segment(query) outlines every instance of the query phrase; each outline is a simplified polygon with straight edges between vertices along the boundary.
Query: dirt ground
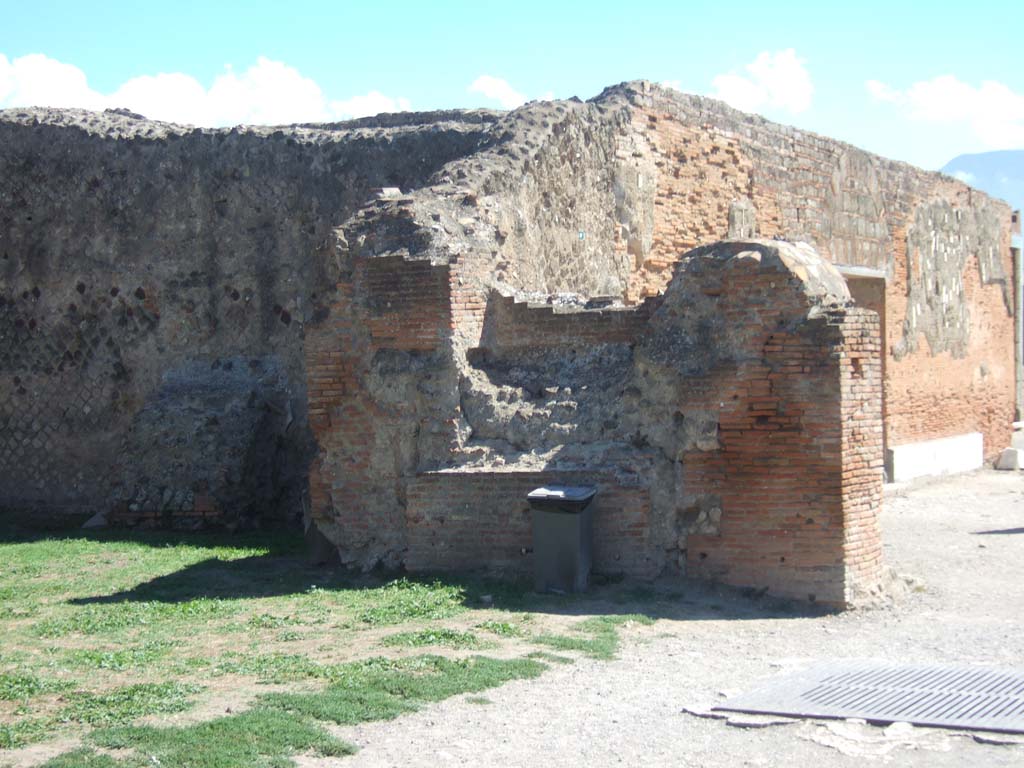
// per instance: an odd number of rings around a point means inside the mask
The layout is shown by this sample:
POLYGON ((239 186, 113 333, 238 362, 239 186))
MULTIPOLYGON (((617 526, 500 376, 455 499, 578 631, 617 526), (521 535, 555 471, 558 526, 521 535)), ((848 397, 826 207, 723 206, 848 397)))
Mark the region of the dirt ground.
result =
MULTIPOLYGON (((785 725, 754 727, 741 716, 731 723, 692 715, 685 709, 703 710, 778 673, 832 658, 866 658, 904 662, 1024 666, 1024 474, 985 471, 887 490, 883 519, 887 565, 914 578, 896 604, 837 615, 811 616, 694 585, 655 625, 624 630, 624 648, 615 662, 579 661, 552 669, 538 680, 515 682, 476 697, 459 696, 397 720, 336 729, 337 734, 361 747, 358 755, 340 760, 303 760, 306 768, 458 765, 545 766, 614 765, 771 766, 778 765, 853 766, 868 763, 921 766, 1007 766, 1024 764, 1024 738, 909 727, 902 723, 885 728, 849 721, 798 721, 785 725)), ((613 610, 631 612, 638 607, 619 604, 613 610)))

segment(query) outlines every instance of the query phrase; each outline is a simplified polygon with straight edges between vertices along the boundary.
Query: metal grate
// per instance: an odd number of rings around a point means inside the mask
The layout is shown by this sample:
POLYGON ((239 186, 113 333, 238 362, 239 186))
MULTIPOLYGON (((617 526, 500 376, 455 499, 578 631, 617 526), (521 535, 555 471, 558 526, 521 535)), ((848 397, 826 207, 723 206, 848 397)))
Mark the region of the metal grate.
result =
POLYGON ((825 718, 855 718, 884 723, 903 721, 919 725, 1024 734, 1024 671, 1014 669, 953 666, 896 665, 879 662, 845 661, 817 665, 807 670, 777 678, 761 688, 729 699, 715 710, 825 718))

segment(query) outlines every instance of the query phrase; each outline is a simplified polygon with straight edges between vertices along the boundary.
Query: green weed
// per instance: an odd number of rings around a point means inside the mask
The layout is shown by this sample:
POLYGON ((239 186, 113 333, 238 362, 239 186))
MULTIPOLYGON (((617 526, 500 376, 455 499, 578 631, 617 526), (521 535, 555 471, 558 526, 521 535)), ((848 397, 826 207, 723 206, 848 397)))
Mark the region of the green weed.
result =
MULTIPOLYGON (((481 622, 470 631, 441 628, 406 632, 405 622, 440 623, 475 606, 552 606, 550 599, 528 595, 528 586, 469 581, 398 579, 379 586, 354 585, 342 574, 311 571, 297 559, 301 538, 191 536, 184 542, 174 536, 108 534, 0 542, 0 695, 16 705, 0 726, 0 749, 82 732, 88 747, 51 760, 47 768, 139 768, 159 764, 165 768, 284 768, 296 754, 343 755, 351 748, 332 738, 316 720, 344 723, 390 718, 452 695, 463 694, 476 704, 487 700, 478 693, 508 680, 538 676, 546 663, 566 663, 572 660, 543 649, 515 662, 481 658, 454 660, 431 656, 338 664, 327 661, 336 649, 370 627, 397 626, 384 643, 414 648, 437 645, 466 649, 531 634, 531 614, 508 614, 481 622), (283 692, 264 693, 247 713, 176 728, 133 726, 137 717, 187 711, 208 676, 239 676, 238 685, 251 688, 251 680, 293 686, 283 692), (103 690, 111 673, 127 673, 139 684, 103 690), (309 633, 311 625, 331 625, 330 639, 309 633), (92 747, 127 748, 128 754, 108 755, 92 747), (313 637, 318 648, 282 644, 313 637), (59 680, 67 668, 76 670, 77 682, 59 680), (210 651, 228 640, 235 652, 210 651)), ((617 646, 618 623, 645 617, 606 617, 581 623, 563 636, 578 649, 606 659, 617 646)))
POLYGON ((398 661, 378 660, 351 665, 322 691, 314 693, 269 694, 261 699, 265 704, 340 724, 352 724, 372 720, 392 719, 402 713, 414 710, 422 703, 438 701, 460 693, 476 693, 514 679, 537 677, 546 667, 533 660, 500 660, 484 657, 456 660, 427 656, 398 661))
POLYGON ((173 681, 161 683, 147 683, 132 685, 98 693, 86 692, 76 692, 67 696, 70 702, 58 715, 58 719, 96 726, 124 724, 146 715, 181 712, 191 707, 190 697, 202 689, 196 685, 173 681))
POLYGON ((250 629, 274 629, 303 624, 304 621, 294 616, 278 616, 267 613, 263 613, 249 618, 246 623, 250 629))
POLYGON ((211 666, 211 673, 218 676, 228 674, 254 676, 262 683, 280 683, 312 678, 326 678, 330 676, 330 668, 301 655, 276 653, 251 655, 230 653, 215 660, 211 666))
MULTIPOLYGON (((273 708, 258 707, 244 713, 184 727, 124 727, 103 729, 94 733, 91 740, 99 746, 112 749, 131 749, 147 758, 149 765, 158 765, 162 768, 283 768, 294 765, 290 756, 302 753, 338 757, 355 753, 352 746, 331 736, 320 726, 306 718, 273 708)), ((96 763, 97 768, 132 765, 131 761, 110 763, 96 763)), ((59 763, 44 768, 64 768, 59 763)))
POLYGON ((594 617, 580 622, 571 629, 577 634, 567 635, 544 634, 534 637, 533 642, 551 647, 557 650, 582 652, 595 659, 608 660, 613 659, 618 650, 619 644, 618 626, 631 622, 646 625, 652 624, 654 620, 639 614, 618 615, 594 617))
MULTIPOLYGON (((45 763, 41 768, 122 768, 129 763, 119 762, 109 755, 97 752, 88 748, 81 748, 53 758, 45 763)), ((133 761, 133 765, 143 765, 142 761, 133 761)))
POLYGON ((18 607, 11 605, 0 606, 0 620, 15 620, 34 617, 38 612, 38 608, 33 606, 27 607, 18 607))
POLYGON ((28 718, 8 723, 0 723, 0 749, 10 749, 22 747, 45 738, 50 732, 50 723, 42 718, 28 718))
POLYGON ((535 651, 527 654, 527 658, 547 662, 561 664, 572 664, 576 661, 573 658, 559 655, 544 651, 535 651))
POLYGON ((44 620, 35 624, 35 632, 39 637, 56 638, 75 633, 90 635, 112 632, 143 626, 182 621, 193 623, 207 621, 229 615, 237 610, 237 606, 219 599, 199 598, 178 603, 148 602, 95 603, 76 608, 68 615, 44 620))
POLYGON ((166 655, 176 644, 170 641, 156 640, 146 642, 137 646, 118 649, 79 649, 71 651, 67 654, 67 662, 72 666, 118 671, 144 668, 166 655))
POLYGON ((414 620, 436 620, 448 618, 464 611, 465 592, 463 588, 438 582, 422 583, 402 578, 380 587, 360 590, 352 598, 358 620, 371 625, 392 625, 414 620))
POLYGON ((502 622, 494 620, 486 620, 476 625, 476 628, 483 630, 502 637, 517 637, 522 636, 523 632, 518 625, 507 622, 502 622))
POLYGON ((382 644, 389 646, 422 647, 435 645, 459 649, 474 649, 482 647, 481 641, 472 633, 443 628, 428 629, 391 635, 382 639, 382 644))
POLYGON ((27 699, 44 694, 63 691, 75 686, 71 682, 56 680, 48 680, 29 673, 10 672, 12 673, 0 673, 0 700, 15 701, 27 699))

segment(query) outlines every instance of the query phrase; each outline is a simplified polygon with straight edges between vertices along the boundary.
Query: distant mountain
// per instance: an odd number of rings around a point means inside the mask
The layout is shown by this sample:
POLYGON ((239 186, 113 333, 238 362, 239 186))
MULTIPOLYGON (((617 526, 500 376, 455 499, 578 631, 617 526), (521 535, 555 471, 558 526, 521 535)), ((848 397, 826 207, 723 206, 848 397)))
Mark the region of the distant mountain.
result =
POLYGON ((952 175, 989 194, 1007 201, 1016 210, 1024 210, 1024 149, 960 155, 945 165, 940 171, 952 175))

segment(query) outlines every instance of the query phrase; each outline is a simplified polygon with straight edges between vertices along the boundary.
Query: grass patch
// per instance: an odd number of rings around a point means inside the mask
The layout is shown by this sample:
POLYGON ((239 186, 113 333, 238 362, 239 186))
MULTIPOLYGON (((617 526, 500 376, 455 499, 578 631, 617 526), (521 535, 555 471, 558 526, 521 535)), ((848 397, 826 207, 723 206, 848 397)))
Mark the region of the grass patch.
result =
POLYGON ((557 650, 581 652, 595 659, 608 660, 613 659, 619 648, 619 639, 618 628, 627 623, 635 623, 645 625, 653 624, 653 620, 646 616, 638 614, 593 617, 580 622, 573 627, 573 635, 542 634, 535 637, 532 642, 551 647, 557 650))
POLYGON ((40 695, 68 690, 74 686, 72 682, 65 681, 44 679, 33 674, 15 672, 11 673, 0 673, 0 700, 9 701, 22 701, 40 695))
POLYGON ((166 656, 176 643, 165 640, 156 640, 143 643, 137 646, 117 649, 75 649, 66 654, 66 661, 70 666, 115 671, 146 668, 156 661, 166 656))
POLYGON ((10 665, 23 663, 28 658, 29 654, 22 650, 12 651, 4 650, 0 650, 0 665, 10 665))
POLYGON ((505 638, 519 637, 524 634, 522 629, 516 624, 508 622, 502 622, 494 620, 486 620, 476 625, 476 628, 505 638))
POLYGON ((480 705, 488 705, 492 703, 491 699, 481 696, 467 696, 465 702, 480 705))
POLYGON ((38 609, 34 607, 20 607, 4 605, 0 607, 0 620, 15 620, 34 617, 38 613, 38 609))
MULTIPOLYGON (((354 754, 354 747, 330 735, 319 725, 309 720, 278 709, 261 707, 239 714, 185 727, 124 727, 103 729, 93 734, 93 742, 102 747, 113 749, 131 749, 147 758, 147 765, 158 765, 164 768, 279 768, 295 765, 289 757, 301 753, 312 753, 318 756, 337 757, 354 754)), ((97 766, 128 766, 140 764, 129 758, 115 763, 96 763, 97 766)))
POLYGON ((351 665, 322 691, 310 694, 270 694, 262 698, 266 704, 337 724, 352 724, 372 720, 392 719, 402 713, 414 710, 423 703, 438 701, 460 693, 476 693, 502 684, 510 680, 536 677, 546 668, 537 661, 524 659, 501 660, 482 657, 454 660, 433 656, 404 660, 377 659, 351 665))
POLYGON ((161 683, 145 683, 127 686, 100 693, 78 692, 68 695, 69 704, 57 714, 59 720, 77 722, 93 726, 124 724, 146 715, 173 713, 184 711, 191 707, 190 697, 202 689, 196 685, 172 681, 161 683))
POLYGON ((294 616, 280 616, 267 613, 263 613, 249 618, 246 623, 247 627, 251 629, 276 629, 303 624, 303 620, 294 616))
POLYGON ((178 603, 151 602, 91 603, 75 609, 68 615, 42 620, 35 625, 35 632, 39 637, 57 638, 76 633, 90 635, 114 632, 148 625, 187 622, 191 624, 224 617, 236 611, 238 607, 218 599, 199 598, 178 603))
POLYGON ((331 674, 331 667, 317 662, 303 655, 278 653, 245 655, 232 652, 221 657, 212 663, 210 671, 212 675, 240 675, 253 676, 263 683, 281 683, 314 678, 329 678, 331 674))
POLYGON ((376 588, 360 590, 352 599, 358 620, 368 625, 389 625, 418 620, 438 620, 448 618, 464 611, 466 595, 464 588, 436 581, 427 583, 407 580, 403 578, 376 588))
MULTIPOLYGON (((473 649, 508 645, 543 631, 544 622, 531 609, 555 610, 581 605, 572 598, 537 598, 526 583, 508 584, 480 580, 398 579, 383 583, 306 565, 301 554, 301 537, 276 533, 251 536, 162 535, 117 532, 5 537, 0 533, 0 749, 80 734, 88 747, 51 760, 50 768, 121 768, 156 765, 195 768, 282 768, 297 754, 347 754, 348 746, 331 738, 319 721, 349 723, 390 718, 458 693, 484 702, 479 692, 508 680, 535 677, 549 663, 571 662, 550 645, 527 658, 510 661, 481 658, 454 660, 431 656, 338 663, 365 651, 369 628, 389 628, 388 647, 473 649), (220 678, 209 703, 220 704, 220 689, 231 689, 256 705, 247 712, 196 725, 163 729, 159 716, 189 710, 210 677, 220 678), (474 609, 482 612, 463 629, 441 628, 452 617, 474 609), (106 755, 99 747, 128 747, 130 754, 106 755), (137 724, 142 716, 157 716, 152 727, 137 724), (273 694, 255 684, 281 685, 273 694)), ((563 635, 585 651, 606 657, 615 651, 617 624, 631 617, 613 617, 580 624, 563 635)))
POLYGON ((435 646, 441 646, 456 649, 476 649, 481 647, 482 643, 473 633, 443 628, 427 629, 412 632, 400 633, 388 636, 381 641, 383 645, 390 646, 418 647, 435 646))
POLYGON ((115 727, 96 730, 90 739, 101 748, 133 750, 134 755, 121 760, 107 759, 93 750, 78 750, 51 761, 47 768, 69 768, 80 765, 107 768, 142 765, 141 756, 166 768, 282 768, 293 765, 290 756, 311 752, 322 757, 350 755, 355 749, 327 733, 317 720, 346 724, 391 718, 418 708, 423 703, 440 700, 461 693, 476 693, 512 679, 535 677, 545 669, 539 662, 528 660, 504 661, 480 657, 456 661, 431 656, 399 661, 377 659, 338 667, 338 677, 321 692, 298 694, 269 694, 261 697, 255 708, 241 714, 185 727, 115 727))
MULTIPOLYGON (((46 762, 41 768, 118 768, 127 764, 119 761, 109 755, 97 752, 88 748, 81 748, 56 757, 46 762)), ((135 765, 143 765, 142 761, 133 761, 135 765)))
POLYGON ((621 614, 619 615, 595 616, 581 622, 574 628, 581 631, 590 632, 601 632, 628 624, 635 624, 643 626, 653 625, 655 620, 643 614, 621 614))
POLYGON ((22 747, 45 738, 50 732, 50 723, 42 718, 28 718, 9 723, 0 723, 0 749, 12 749, 22 747))

